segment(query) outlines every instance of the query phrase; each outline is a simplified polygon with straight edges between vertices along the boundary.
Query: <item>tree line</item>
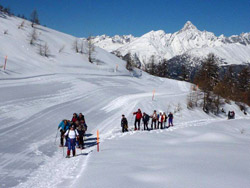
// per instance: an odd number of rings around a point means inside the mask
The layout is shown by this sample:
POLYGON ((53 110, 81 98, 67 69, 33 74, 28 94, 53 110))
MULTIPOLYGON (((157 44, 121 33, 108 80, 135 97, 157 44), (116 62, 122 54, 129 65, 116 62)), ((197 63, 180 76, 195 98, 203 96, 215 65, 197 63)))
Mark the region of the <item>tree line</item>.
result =
POLYGON ((127 69, 131 70, 135 67, 143 69, 150 74, 161 77, 172 78, 173 74, 176 74, 176 79, 190 82, 196 84, 191 89, 190 96, 189 94, 187 104, 188 108, 202 107, 203 111, 207 113, 211 113, 218 114, 223 111, 223 107, 224 103, 230 103, 230 100, 236 101, 239 106, 241 110, 245 112, 247 107, 246 105, 250 105, 250 66, 248 65, 244 66, 239 72, 234 71, 232 66, 228 66, 224 73, 219 65, 219 59, 215 55, 211 53, 202 61, 200 66, 193 72, 193 76, 187 66, 183 64, 178 67, 174 72, 169 68, 173 65, 165 59, 161 60, 160 62, 156 62, 155 57, 151 56, 144 67, 139 66, 133 61, 134 57, 130 54, 126 59, 127 63, 127 69))

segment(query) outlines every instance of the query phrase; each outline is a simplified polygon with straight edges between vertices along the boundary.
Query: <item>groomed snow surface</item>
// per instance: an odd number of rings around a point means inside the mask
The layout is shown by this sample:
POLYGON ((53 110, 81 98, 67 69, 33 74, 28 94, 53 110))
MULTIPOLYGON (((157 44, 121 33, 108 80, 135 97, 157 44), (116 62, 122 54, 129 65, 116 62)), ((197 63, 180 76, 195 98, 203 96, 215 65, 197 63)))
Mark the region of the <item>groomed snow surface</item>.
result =
POLYGON ((246 188, 250 187, 250 165, 249 161, 250 153, 250 124, 249 115, 244 115, 234 103, 224 106, 225 111, 234 110, 236 114, 236 120, 227 120, 226 115, 214 116, 203 113, 200 109, 188 110, 186 106, 186 99, 191 86, 189 83, 167 79, 158 78, 137 71, 132 74, 125 69, 125 63, 106 51, 96 48, 95 57, 99 61, 98 65, 88 63, 86 55, 76 54, 72 49, 73 37, 38 25, 40 40, 48 42, 52 56, 48 58, 38 55, 36 46, 29 46, 27 38, 32 29, 28 21, 22 30, 18 29, 21 19, 6 17, 0 17, 0 62, 2 63, 5 55, 8 55, 8 61, 7 70, 0 70, 0 187, 37 188, 57 188, 99 187, 108 188, 133 187, 202 188, 233 188, 237 187, 246 188), (59 148, 59 133, 56 139, 58 125, 63 118, 71 119, 73 112, 82 112, 85 116, 88 126, 85 151, 77 150, 77 157, 65 159, 66 148, 59 148), (180 111, 174 114, 174 127, 165 130, 141 131, 131 131, 127 133, 121 133, 120 120, 122 113, 127 116, 131 130, 134 118, 132 113, 139 108, 151 115, 154 109, 159 111, 174 112, 179 107, 180 111), (100 152, 96 151, 96 130, 100 130, 100 152), (66 45, 64 51, 60 54, 58 50, 62 45, 66 45), (8 29, 9 35, 2 35, 4 29, 8 29), (156 90, 155 99, 152 100, 152 90, 156 90))

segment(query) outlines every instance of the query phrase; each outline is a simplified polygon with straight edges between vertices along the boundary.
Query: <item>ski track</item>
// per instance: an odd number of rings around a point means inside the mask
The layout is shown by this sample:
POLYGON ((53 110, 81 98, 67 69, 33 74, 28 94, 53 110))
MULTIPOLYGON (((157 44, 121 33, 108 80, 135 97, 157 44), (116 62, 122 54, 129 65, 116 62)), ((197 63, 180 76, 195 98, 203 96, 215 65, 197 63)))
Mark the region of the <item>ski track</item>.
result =
MULTIPOLYGON (((1 161, 0 164, 4 170, 10 166, 10 169, 1 173, 2 178, 9 177, 18 177, 15 187, 19 188, 34 187, 38 188, 49 187, 73 187, 81 176, 85 173, 85 168, 88 164, 88 160, 96 151, 95 135, 97 128, 100 132, 100 138, 101 144, 104 144, 106 139, 108 140, 135 134, 150 134, 155 133, 159 134, 164 131, 171 132, 180 129, 195 126, 203 126, 211 122, 222 121, 225 120, 211 118, 209 119, 201 118, 197 120, 182 122, 176 122, 174 127, 162 130, 144 131, 131 131, 127 133, 122 133, 114 121, 120 123, 120 119, 121 113, 128 114, 127 118, 131 128, 134 119, 132 112, 137 110, 137 108, 148 109, 166 110, 167 105, 164 108, 160 101, 167 101, 171 108, 166 111, 172 111, 177 107, 177 102, 188 94, 189 89, 189 85, 183 82, 178 82, 176 90, 176 83, 169 80, 168 87, 164 90, 157 87, 149 87, 146 84, 143 91, 141 87, 140 79, 133 80, 129 76, 126 84, 123 83, 123 77, 116 76, 115 78, 101 77, 93 80, 93 75, 71 77, 71 74, 64 75, 66 76, 72 79, 64 84, 70 84, 68 89, 59 88, 57 92, 33 97, 16 99, 2 102, 3 106, 0 108, 2 120, 7 119, 12 117, 13 113, 18 113, 19 110, 27 109, 29 111, 25 115, 7 123, 5 127, 1 127, 0 140, 2 142, 11 137, 9 135, 14 132, 14 138, 19 138, 19 143, 8 143, 3 147, 18 147, 18 151, 14 154, 5 154, 0 157, 1 161), (85 115, 89 127, 86 145, 90 146, 83 151, 83 156, 77 149, 77 157, 69 159, 63 158, 63 149, 55 146, 55 133, 56 126, 53 127, 51 134, 47 135, 43 133, 45 129, 49 129, 52 124, 57 125, 61 119, 72 115, 75 112, 82 111, 85 115), (39 124, 32 133, 37 136, 21 136, 34 124, 39 124), (85 85, 91 84, 89 91, 78 89, 79 84, 85 85), (129 83, 137 89, 128 92, 124 87, 129 83), (104 116, 101 123, 93 114, 104 116), (152 94, 153 88, 157 89, 156 90, 155 98, 152 102, 152 94), (19 177, 23 173, 27 175, 22 178, 19 177), (39 109, 31 109, 35 106, 39 106, 39 109), (28 160, 33 157, 34 163, 28 160), (104 101, 107 96, 113 96, 104 101), (24 131, 17 133, 19 129, 24 131), (12 114, 8 116, 11 111, 12 108, 12 114), (30 166, 29 168, 24 166, 30 166)), ((61 80, 55 75, 52 76, 44 76, 42 80, 37 77, 32 77, 30 84, 37 82, 40 84, 51 83, 55 84, 61 80)), ((11 86, 22 85, 25 83, 21 81, 11 86)), ((181 118, 181 114, 176 113, 177 119, 181 118)), ((155 82, 155 78, 149 78, 150 82, 155 82)), ((59 141, 59 134, 57 135, 56 146, 59 141)), ((12 187, 12 185, 6 185, 2 184, 3 187, 12 187)), ((160 82, 165 83, 164 78, 160 82)), ((3 83, 0 87, 6 87, 3 83)), ((64 155, 66 152, 66 148, 64 148, 64 155)))

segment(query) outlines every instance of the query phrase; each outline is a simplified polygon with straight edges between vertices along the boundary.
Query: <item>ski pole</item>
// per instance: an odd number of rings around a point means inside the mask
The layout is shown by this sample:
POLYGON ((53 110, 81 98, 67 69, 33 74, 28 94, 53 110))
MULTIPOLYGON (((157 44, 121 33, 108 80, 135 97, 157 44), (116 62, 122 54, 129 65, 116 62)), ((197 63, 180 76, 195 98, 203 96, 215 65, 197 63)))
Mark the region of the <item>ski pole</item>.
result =
POLYGON ((58 134, 58 129, 56 135, 55 140, 55 144, 56 146, 56 142, 58 134))
POLYGON ((64 156, 64 144, 63 146, 63 158, 64 156))

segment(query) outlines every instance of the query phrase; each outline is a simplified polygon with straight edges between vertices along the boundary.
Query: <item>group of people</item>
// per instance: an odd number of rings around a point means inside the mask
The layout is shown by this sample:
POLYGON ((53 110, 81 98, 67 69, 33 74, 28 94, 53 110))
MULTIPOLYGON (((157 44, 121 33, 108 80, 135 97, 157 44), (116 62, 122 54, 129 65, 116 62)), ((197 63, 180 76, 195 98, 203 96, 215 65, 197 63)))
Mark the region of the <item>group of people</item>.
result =
MULTIPOLYGON (((168 115, 164 112, 160 112, 158 115, 156 110, 155 109, 152 115, 149 115, 143 111, 143 114, 139 108, 137 111, 132 114, 135 115, 134 130, 140 130, 141 119, 142 121, 144 126, 144 130, 150 130, 148 126, 151 117, 151 130, 156 129, 163 129, 168 128, 171 126, 173 126, 173 114, 170 112, 168 115), (168 127, 167 124, 167 118, 168 120, 168 127)), ((128 131, 128 123, 127 119, 123 113, 121 121, 122 132, 124 132, 128 131)))
POLYGON ((81 113, 78 114, 74 113, 72 118, 71 121, 66 119, 62 120, 62 122, 58 125, 58 129, 59 129, 61 134, 60 141, 60 147, 68 147, 66 159, 70 157, 70 151, 72 150, 73 155, 74 157, 76 153, 75 150, 76 146, 81 149, 84 149, 84 137, 85 133, 87 130, 87 125, 85 121, 84 115, 81 113), (64 142, 64 138, 65 140, 65 145, 64 142))

